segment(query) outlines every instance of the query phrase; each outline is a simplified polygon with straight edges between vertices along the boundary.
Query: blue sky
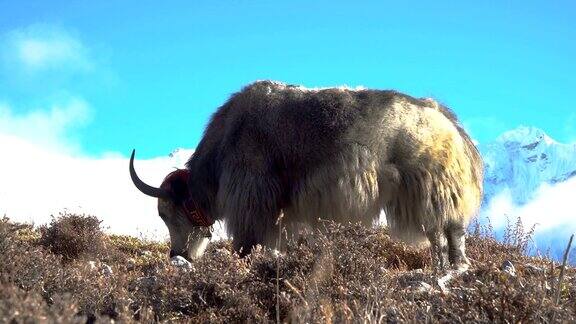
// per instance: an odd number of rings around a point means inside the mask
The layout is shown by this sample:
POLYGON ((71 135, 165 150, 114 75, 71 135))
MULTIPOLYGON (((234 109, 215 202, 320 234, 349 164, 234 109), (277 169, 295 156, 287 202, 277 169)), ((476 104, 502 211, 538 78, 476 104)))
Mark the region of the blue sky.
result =
POLYGON ((567 142, 576 140, 576 110, 571 96, 576 88, 576 4, 572 1, 409 2, 265 1, 242 1, 212 2, 176 1, 161 5, 155 1, 93 1, 89 2, 0 0, 0 103, 13 119, 25 119, 32 114, 45 113, 59 121, 53 110, 68 116, 60 136, 82 154, 98 156, 111 152, 127 155, 133 147, 144 157, 165 155, 176 147, 195 147, 210 116, 233 92, 255 79, 275 79, 308 86, 347 85, 399 90, 415 96, 433 96, 453 108, 476 139, 482 142, 491 140, 504 131, 522 124, 540 127, 557 140, 567 142), (26 40, 35 40, 37 47, 21 47, 26 40))

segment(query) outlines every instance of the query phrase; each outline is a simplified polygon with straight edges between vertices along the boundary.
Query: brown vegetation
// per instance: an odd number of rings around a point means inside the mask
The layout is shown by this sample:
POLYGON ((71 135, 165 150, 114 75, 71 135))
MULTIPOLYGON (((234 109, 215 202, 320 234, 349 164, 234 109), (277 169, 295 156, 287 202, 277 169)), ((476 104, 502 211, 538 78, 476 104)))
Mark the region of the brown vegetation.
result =
POLYGON ((412 249, 391 240, 385 229, 367 229, 357 225, 344 226, 327 223, 323 232, 288 243, 286 252, 277 257, 273 250, 259 248, 243 260, 234 254, 228 241, 213 242, 203 257, 193 262, 190 268, 177 267, 168 262, 168 245, 122 236, 102 234, 97 218, 66 214, 37 230, 28 225, 16 224, 5 219, 0 221, 0 322, 76 322, 137 321, 236 322, 276 322, 276 278, 279 269, 279 299, 280 319, 284 322, 395 322, 400 321, 465 322, 546 322, 554 317, 554 321, 569 322, 576 320, 576 274, 575 268, 567 268, 558 304, 554 303, 559 269, 550 259, 526 257, 526 234, 522 230, 509 233, 525 236, 513 238, 501 244, 485 233, 486 229, 478 225, 467 240, 468 255, 474 262, 470 270, 448 282, 444 290, 430 268, 429 251, 412 249), (515 272, 501 270, 506 260, 513 264, 515 272))

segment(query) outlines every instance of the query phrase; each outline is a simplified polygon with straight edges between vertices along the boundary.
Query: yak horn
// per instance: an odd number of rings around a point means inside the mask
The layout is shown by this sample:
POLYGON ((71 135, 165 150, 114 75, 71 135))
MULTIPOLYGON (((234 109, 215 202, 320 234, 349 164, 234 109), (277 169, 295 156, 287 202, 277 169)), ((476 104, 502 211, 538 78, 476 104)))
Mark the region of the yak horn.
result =
POLYGON ((143 193, 149 196, 160 198, 171 198, 170 193, 166 190, 159 188, 153 187, 143 182, 138 176, 134 168, 134 162, 135 150, 133 150, 131 155, 129 167, 130 173, 131 178, 135 186, 143 193))

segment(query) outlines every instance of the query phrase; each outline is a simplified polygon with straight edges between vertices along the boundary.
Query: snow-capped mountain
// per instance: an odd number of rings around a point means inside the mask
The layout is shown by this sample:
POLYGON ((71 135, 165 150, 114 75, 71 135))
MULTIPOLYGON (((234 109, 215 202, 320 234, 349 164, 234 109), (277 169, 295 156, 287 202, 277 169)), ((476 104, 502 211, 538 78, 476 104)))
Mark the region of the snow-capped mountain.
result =
POLYGON ((495 141, 479 146, 485 165, 484 189, 485 193, 484 198, 485 203, 505 189, 509 189, 514 203, 521 206, 531 200, 539 187, 543 184, 555 184, 563 182, 576 175, 576 144, 563 144, 555 141, 538 128, 521 126, 513 130, 508 131, 499 136, 495 141))

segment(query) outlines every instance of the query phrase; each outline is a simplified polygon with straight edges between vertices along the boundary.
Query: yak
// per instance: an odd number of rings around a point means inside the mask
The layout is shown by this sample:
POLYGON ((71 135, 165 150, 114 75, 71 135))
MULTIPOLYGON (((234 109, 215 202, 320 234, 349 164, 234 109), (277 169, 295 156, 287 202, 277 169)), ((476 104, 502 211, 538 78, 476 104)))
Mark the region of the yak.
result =
POLYGON ((390 230, 394 236, 409 243, 430 243, 433 259, 443 269, 445 254, 453 268, 467 267, 469 263, 465 253, 465 233, 468 223, 477 212, 481 203, 483 168, 480 154, 452 111, 432 99, 418 99, 396 91, 341 87, 312 89, 273 81, 256 81, 234 94, 213 115, 195 151, 187 162, 186 167, 170 173, 159 187, 149 186, 138 177, 134 168, 134 150, 130 159, 129 171, 134 184, 144 194, 158 198, 158 213, 169 229, 171 249, 170 256, 180 255, 190 260, 202 254, 210 238, 208 228, 216 221, 223 221, 234 248, 243 257, 259 244, 273 247, 278 234, 277 218, 282 214, 286 231, 294 231, 301 225, 316 229, 322 220, 373 225, 383 210, 390 230))

